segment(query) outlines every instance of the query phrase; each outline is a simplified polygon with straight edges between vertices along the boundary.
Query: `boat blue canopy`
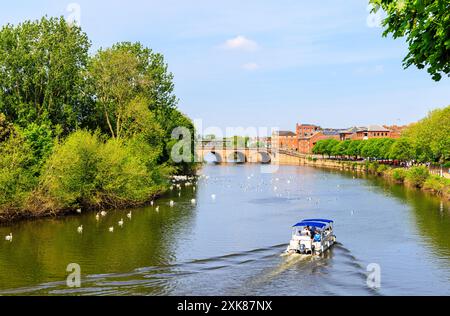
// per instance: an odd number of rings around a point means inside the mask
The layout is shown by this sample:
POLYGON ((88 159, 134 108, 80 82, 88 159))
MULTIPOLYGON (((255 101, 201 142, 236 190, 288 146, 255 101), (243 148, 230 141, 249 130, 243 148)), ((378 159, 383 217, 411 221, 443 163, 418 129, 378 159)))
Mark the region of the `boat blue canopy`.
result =
POLYGON ((293 226, 294 227, 302 227, 309 226, 319 228, 323 228, 327 226, 328 224, 323 222, 315 221, 302 221, 293 226))
POLYGON ((309 222, 317 222, 330 223, 334 223, 334 221, 333 220, 325 219, 306 219, 302 221, 309 222))

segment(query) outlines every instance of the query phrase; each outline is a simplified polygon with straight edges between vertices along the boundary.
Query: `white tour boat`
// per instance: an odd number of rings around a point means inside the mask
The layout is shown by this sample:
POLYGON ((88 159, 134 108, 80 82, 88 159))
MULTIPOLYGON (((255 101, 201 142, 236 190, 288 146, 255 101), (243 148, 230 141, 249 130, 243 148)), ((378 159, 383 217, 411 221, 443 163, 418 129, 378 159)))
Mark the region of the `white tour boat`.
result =
POLYGON ((306 219, 293 226, 293 231, 292 238, 286 252, 288 254, 301 254, 320 255, 329 249, 332 245, 336 243, 336 237, 333 232, 333 227, 334 221, 325 219, 306 219))

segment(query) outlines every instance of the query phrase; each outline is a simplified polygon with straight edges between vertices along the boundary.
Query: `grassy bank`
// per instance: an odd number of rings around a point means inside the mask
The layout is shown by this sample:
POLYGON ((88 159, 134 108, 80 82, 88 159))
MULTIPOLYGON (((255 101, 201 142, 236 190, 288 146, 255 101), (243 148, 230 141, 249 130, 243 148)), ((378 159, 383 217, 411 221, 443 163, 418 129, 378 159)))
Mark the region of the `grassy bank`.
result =
POLYGON ((402 168, 397 168, 375 162, 365 162, 365 163, 350 161, 346 161, 326 159, 318 159, 310 157, 304 160, 304 164, 319 167, 338 169, 344 171, 350 171, 369 174, 385 178, 387 180, 398 184, 402 184, 406 186, 424 191, 450 201, 450 179, 437 176, 430 173, 427 167, 423 166, 416 166, 408 169, 402 168))

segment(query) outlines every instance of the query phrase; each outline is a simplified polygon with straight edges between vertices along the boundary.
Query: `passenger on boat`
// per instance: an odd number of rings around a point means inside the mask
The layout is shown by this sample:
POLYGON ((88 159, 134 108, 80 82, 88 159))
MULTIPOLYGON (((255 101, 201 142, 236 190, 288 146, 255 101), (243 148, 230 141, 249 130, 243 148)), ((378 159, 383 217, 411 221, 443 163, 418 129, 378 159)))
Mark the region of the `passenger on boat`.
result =
POLYGON ((314 236, 314 242, 321 242, 321 235, 319 231, 316 231, 315 235, 314 236))
POLYGON ((314 237, 317 231, 315 227, 313 227, 310 233, 311 240, 312 239, 314 239, 314 237))
POLYGON ((308 226, 304 228, 301 233, 302 236, 311 236, 311 234, 310 227, 308 226))

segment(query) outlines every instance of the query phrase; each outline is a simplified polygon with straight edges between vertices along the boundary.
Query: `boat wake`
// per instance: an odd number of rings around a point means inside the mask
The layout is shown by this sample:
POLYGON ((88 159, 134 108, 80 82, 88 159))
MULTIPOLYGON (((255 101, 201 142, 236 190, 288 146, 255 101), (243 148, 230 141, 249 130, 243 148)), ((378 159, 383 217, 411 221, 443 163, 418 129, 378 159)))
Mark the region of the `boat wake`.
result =
POLYGON ((42 284, 37 286, 0 292, 0 295, 129 295, 302 295, 302 285, 306 285, 310 288, 310 292, 318 295, 341 294, 343 288, 355 290, 364 295, 371 295, 375 294, 363 289, 366 277, 362 266, 342 244, 337 243, 328 252, 321 256, 302 255, 298 254, 280 257, 280 254, 287 244, 280 244, 268 247, 203 259, 198 259, 162 266, 156 266, 140 268, 128 273, 90 275, 82 279, 82 287, 73 289, 67 288, 65 281, 42 284))

